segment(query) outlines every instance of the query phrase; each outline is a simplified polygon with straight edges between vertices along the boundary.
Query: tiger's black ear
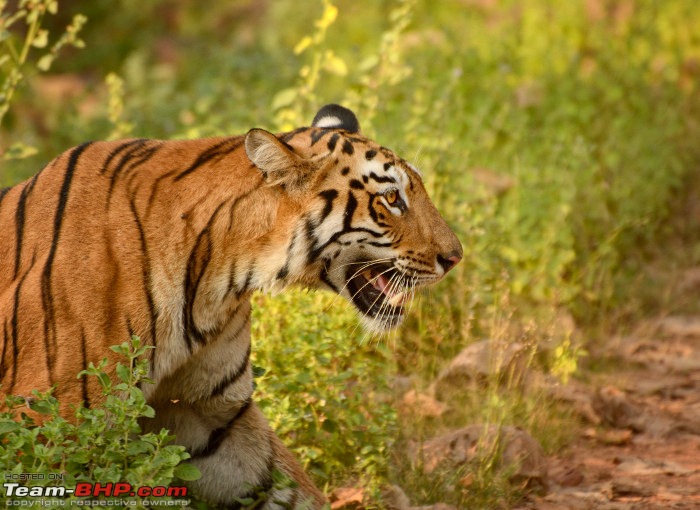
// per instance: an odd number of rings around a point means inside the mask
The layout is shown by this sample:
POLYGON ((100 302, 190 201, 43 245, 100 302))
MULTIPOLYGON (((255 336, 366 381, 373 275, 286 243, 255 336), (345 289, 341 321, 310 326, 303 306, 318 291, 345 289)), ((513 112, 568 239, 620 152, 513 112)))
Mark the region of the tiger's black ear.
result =
POLYGON ((277 138, 274 134, 262 129, 251 129, 245 136, 245 147, 246 153, 251 162, 260 170, 269 185, 282 185, 288 192, 292 193, 305 190, 313 184, 313 177, 315 173, 315 168, 312 161, 303 158, 299 155, 287 144, 277 138))
POLYGON ((335 104, 329 104, 322 107, 315 116, 312 123, 312 127, 340 129, 353 133, 360 133, 360 126, 357 118, 352 111, 342 106, 335 104))

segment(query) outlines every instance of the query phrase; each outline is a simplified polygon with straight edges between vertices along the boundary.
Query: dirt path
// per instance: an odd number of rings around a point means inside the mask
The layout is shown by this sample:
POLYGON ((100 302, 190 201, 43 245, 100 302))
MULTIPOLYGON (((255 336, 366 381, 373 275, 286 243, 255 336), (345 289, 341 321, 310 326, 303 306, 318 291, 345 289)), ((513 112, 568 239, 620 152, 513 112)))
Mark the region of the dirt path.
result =
POLYGON ((644 325, 633 335, 612 341, 593 357, 605 361, 606 367, 602 374, 592 376, 590 383, 569 386, 562 397, 574 403, 578 410, 592 425, 564 451, 549 460, 550 487, 547 495, 533 500, 523 508, 542 510, 700 509, 700 316, 694 317, 670 317, 644 325))

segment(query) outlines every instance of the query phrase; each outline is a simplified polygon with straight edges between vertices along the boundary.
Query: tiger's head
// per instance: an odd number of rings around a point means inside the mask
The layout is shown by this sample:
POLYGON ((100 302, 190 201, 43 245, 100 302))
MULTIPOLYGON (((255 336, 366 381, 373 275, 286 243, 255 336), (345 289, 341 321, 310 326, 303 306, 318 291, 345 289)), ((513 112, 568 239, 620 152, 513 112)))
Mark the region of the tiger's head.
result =
POLYGON ((318 112, 310 128, 303 128, 278 136, 261 129, 249 130, 245 140, 246 153, 268 183, 295 204, 296 219, 290 228, 290 236, 286 241, 286 259, 276 275, 288 282, 300 283, 308 287, 325 287, 348 299, 360 313, 367 328, 378 332, 397 327, 404 318, 407 305, 418 288, 437 282, 462 259, 462 246, 428 197, 419 170, 388 149, 362 136, 354 112, 337 105, 327 105, 318 112))

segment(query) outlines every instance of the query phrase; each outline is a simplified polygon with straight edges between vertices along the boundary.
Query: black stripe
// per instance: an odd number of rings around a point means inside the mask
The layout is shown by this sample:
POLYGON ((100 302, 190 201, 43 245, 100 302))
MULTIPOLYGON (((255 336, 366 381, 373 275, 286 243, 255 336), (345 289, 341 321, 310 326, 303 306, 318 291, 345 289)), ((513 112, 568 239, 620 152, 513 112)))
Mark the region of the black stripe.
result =
POLYGON ((161 181, 173 175, 175 172, 173 169, 155 179, 152 185, 147 204, 145 212, 145 216, 149 216, 154 199, 160 185, 161 181))
POLYGON ((379 183, 396 183, 396 181, 393 177, 389 176, 379 176, 373 172, 369 173, 369 177, 379 183))
MULTIPOLYGON (((236 382, 241 377, 245 374, 249 364, 249 360, 251 352, 251 346, 249 342, 244 359, 239 367, 237 367, 235 371, 228 375, 214 387, 211 393, 210 398, 220 397, 226 389, 236 382)), ((246 318, 241 328, 234 338, 237 338, 242 330, 249 322, 249 318, 246 318)))
POLYGON ((5 196, 9 191, 9 190, 13 188, 10 187, 7 187, 0 189, 0 207, 1 205, 3 200, 5 196))
POLYGON ((344 223, 343 227, 344 231, 350 231, 352 227, 351 226, 352 218, 357 207, 358 203, 352 192, 348 192, 348 199, 345 210, 344 215, 344 223))
POLYGON ((10 342, 10 336, 8 330, 8 326, 7 321, 3 321, 3 345, 2 352, 0 355, 0 381, 4 377, 6 373, 5 360, 5 356, 7 347, 10 342))
POLYGON ((199 234, 188 259, 187 267, 183 284, 184 293, 183 314, 183 328, 188 349, 192 351, 192 339, 198 343, 205 343, 204 333, 197 328, 194 319, 194 307, 199 285, 209 264, 213 248, 210 231, 212 225, 218 214, 226 203, 225 201, 217 206, 203 229, 199 234))
POLYGON ((330 190, 325 190, 319 193, 319 196, 325 200, 324 208, 318 221, 318 224, 321 224, 328 216, 332 210, 333 205, 333 201, 338 195, 338 191, 334 189, 328 189, 330 190))
POLYGON ((338 140, 340 136, 338 133, 334 133, 329 140, 327 144, 327 146, 330 152, 333 152, 336 146, 338 140))
MULTIPOLYGON (((15 386, 19 352, 18 344, 19 336, 19 322, 20 302, 21 290, 25 280, 34 266, 35 258, 33 257, 29 267, 19 281, 15 290, 13 301, 13 313, 11 321, 11 328, 12 348, 13 358, 12 362, 13 370, 12 376, 9 388, 5 389, 9 395, 15 386)), ((3 346, 3 359, 5 349, 3 346)), ((51 374, 49 373, 50 381, 51 379, 51 374)))
POLYGON ((234 426, 236 421, 242 417, 250 408, 252 404, 252 399, 248 398, 237 412, 233 418, 222 427, 216 429, 211 432, 206 445, 201 449, 193 451, 191 454, 192 459, 207 457, 216 453, 226 438, 230 429, 234 426))
POLYGON ((374 203, 377 197, 377 195, 376 194, 372 194, 370 199, 368 202, 368 211, 372 220, 376 223, 377 223, 378 225, 379 221, 378 215, 374 207, 374 203))
POLYGON ((156 345, 156 332, 157 314, 150 284, 150 265, 146 235, 135 204, 135 197, 132 196, 129 202, 129 206, 135 221, 139 237, 142 254, 142 270, 143 286, 149 308, 151 337, 149 345, 156 345))
POLYGON ((278 272, 276 276, 277 281, 278 280, 282 280, 287 277, 289 273, 289 269, 287 264, 285 262, 285 264, 278 272))
POLYGON ((320 280, 330 287, 333 291, 340 295, 341 291, 329 278, 327 265, 326 267, 325 263, 322 269, 319 276, 320 280))
POLYGON ((312 146, 318 142, 323 136, 329 132, 329 130, 327 129, 322 128, 318 129, 313 129, 310 135, 311 139, 311 143, 310 146, 312 146))
MULTIPOLYGON (((88 409, 91 407, 88 390, 88 378, 86 374, 83 374, 81 377, 82 394, 83 406, 88 409)), ((83 369, 87 369, 88 364, 87 355, 87 344, 84 331, 81 327, 81 345, 82 365, 83 369)))
POLYGON ((53 362, 58 348, 56 338, 53 295, 51 289, 51 281, 54 261, 58 245, 73 176, 80 156, 93 142, 89 142, 75 148, 70 155, 61 189, 54 219, 54 228, 52 241, 46 264, 42 272, 41 283, 42 303, 45 315, 44 334, 45 351, 50 383, 53 384, 52 374, 53 362))
POLYGON ((139 164, 140 151, 143 149, 146 144, 146 140, 141 140, 134 144, 122 157, 119 162, 115 167, 110 178, 110 183, 108 191, 107 204, 111 204, 111 199, 115 185, 120 175, 125 168, 129 171, 135 166, 139 164))
POLYGON ((248 289, 252 281, 254 270, 254 262, 253 265, 248 269, 244 283, 241 288, 237 290, 236 294, 236 298, 240 300, 243 295, 248 289))
POLYGON ((107 171, 113 159, 117 157, 121 152, 135 145, 139 145, 146 141, 145 139, 136 139, 121 144, 111 151, 107 158, 103 164, 100 173, 103 174, 107 171))
POLYGON ((232 200, 229 209, 229 220, 228 231, 232 230, 234 223, 234 212, 240 202, 259 189, 265 183, 264 179, 261 174, 258 182, 248 191, 232 200))
POLYGON ((288 142, 293 138, 299 134, 305 132, 310 129, 307 127, 301 127, 282 135, 280 139, 285 142, 288 142))
POLYGON ((183 325, 185 335, 185 339, 189 350, 192 351, 192 341, 199 343, 205 343, 204 333, 197 328, 194 319, 194 306, 199 285, 209 264, 212 251, 212 246, 211 239, 208 228, 205 228, 199 235, 188 259, 187 268, 184 281, 183 325))
POLYGON ((229 138, 210 147, 200 154, 197 158, 191 165, 176 176, 174 180, 176 182, 180 180, 196 170, 196 169, 214 159, 222 157, 234 151, 243 145, 244 141, 244 137, 237 137, 233 138, 229 138))
POLYGON ((305 233, 309 248, 307 256, 307 265, 308 265, 316 261, 316 259, 320 256, 323 246, 318 246, 318 239, 315 234, 315 229, 317 225, 311 218, 307 218, 305 222, 305 233))
POLYGON ((356 179, 351 179, 349 183, 350 187, 350 188, 358 190, 363 190, 364 186, 362 182, 356 179))
POLYGON ((233 257, 229 270, 229 282, 227 291, 227 295, 234 291, 236 288, 236 261, 233 257))
POLYGON ((21 255, 23 243, 23 239, 25 219, 25 215, 26 201, 36 182, 37 176, 36 174, 22 189, 15 214, 16 239, 15 256, 14 276, 13 279, 16 279, 18 275, 21 261, 21 255))
POLYGON ((296 243, 297 237, 297 230, 295 229, 291 240, 286 250, 286 257, 285 262, 282 268, 278 272, 276 278, 279 280, 286 278, 289 273, 289 268, 294 248, 296 243))
POLYGON ((131 160, 123 173, 124 178, 130 177, 127 183, 127 189, 129 189, 131 183, 137 174, 133 174, 135 170, 152 159, 161 148, 163 146, 159 144, 158 145, 144 146, 139 152, 134 154, 131 160))

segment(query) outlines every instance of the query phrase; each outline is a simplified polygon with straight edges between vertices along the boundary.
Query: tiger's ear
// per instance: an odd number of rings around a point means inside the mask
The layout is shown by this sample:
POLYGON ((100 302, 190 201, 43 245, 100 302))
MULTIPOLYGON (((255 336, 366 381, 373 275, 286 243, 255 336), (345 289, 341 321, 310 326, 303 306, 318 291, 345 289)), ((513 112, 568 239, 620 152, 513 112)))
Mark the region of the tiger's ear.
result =
POLYGON ((246 153, 251 162, 260 170, 269 185, 282 185, 289 193, 302 192, 312 185, 313 176, 315 172, 315 167, 312 162, 301 157, 287 144, 281 141, 273 134, 265 130, 256 128, 249 131, 245 138, 245 147, 246 153))

